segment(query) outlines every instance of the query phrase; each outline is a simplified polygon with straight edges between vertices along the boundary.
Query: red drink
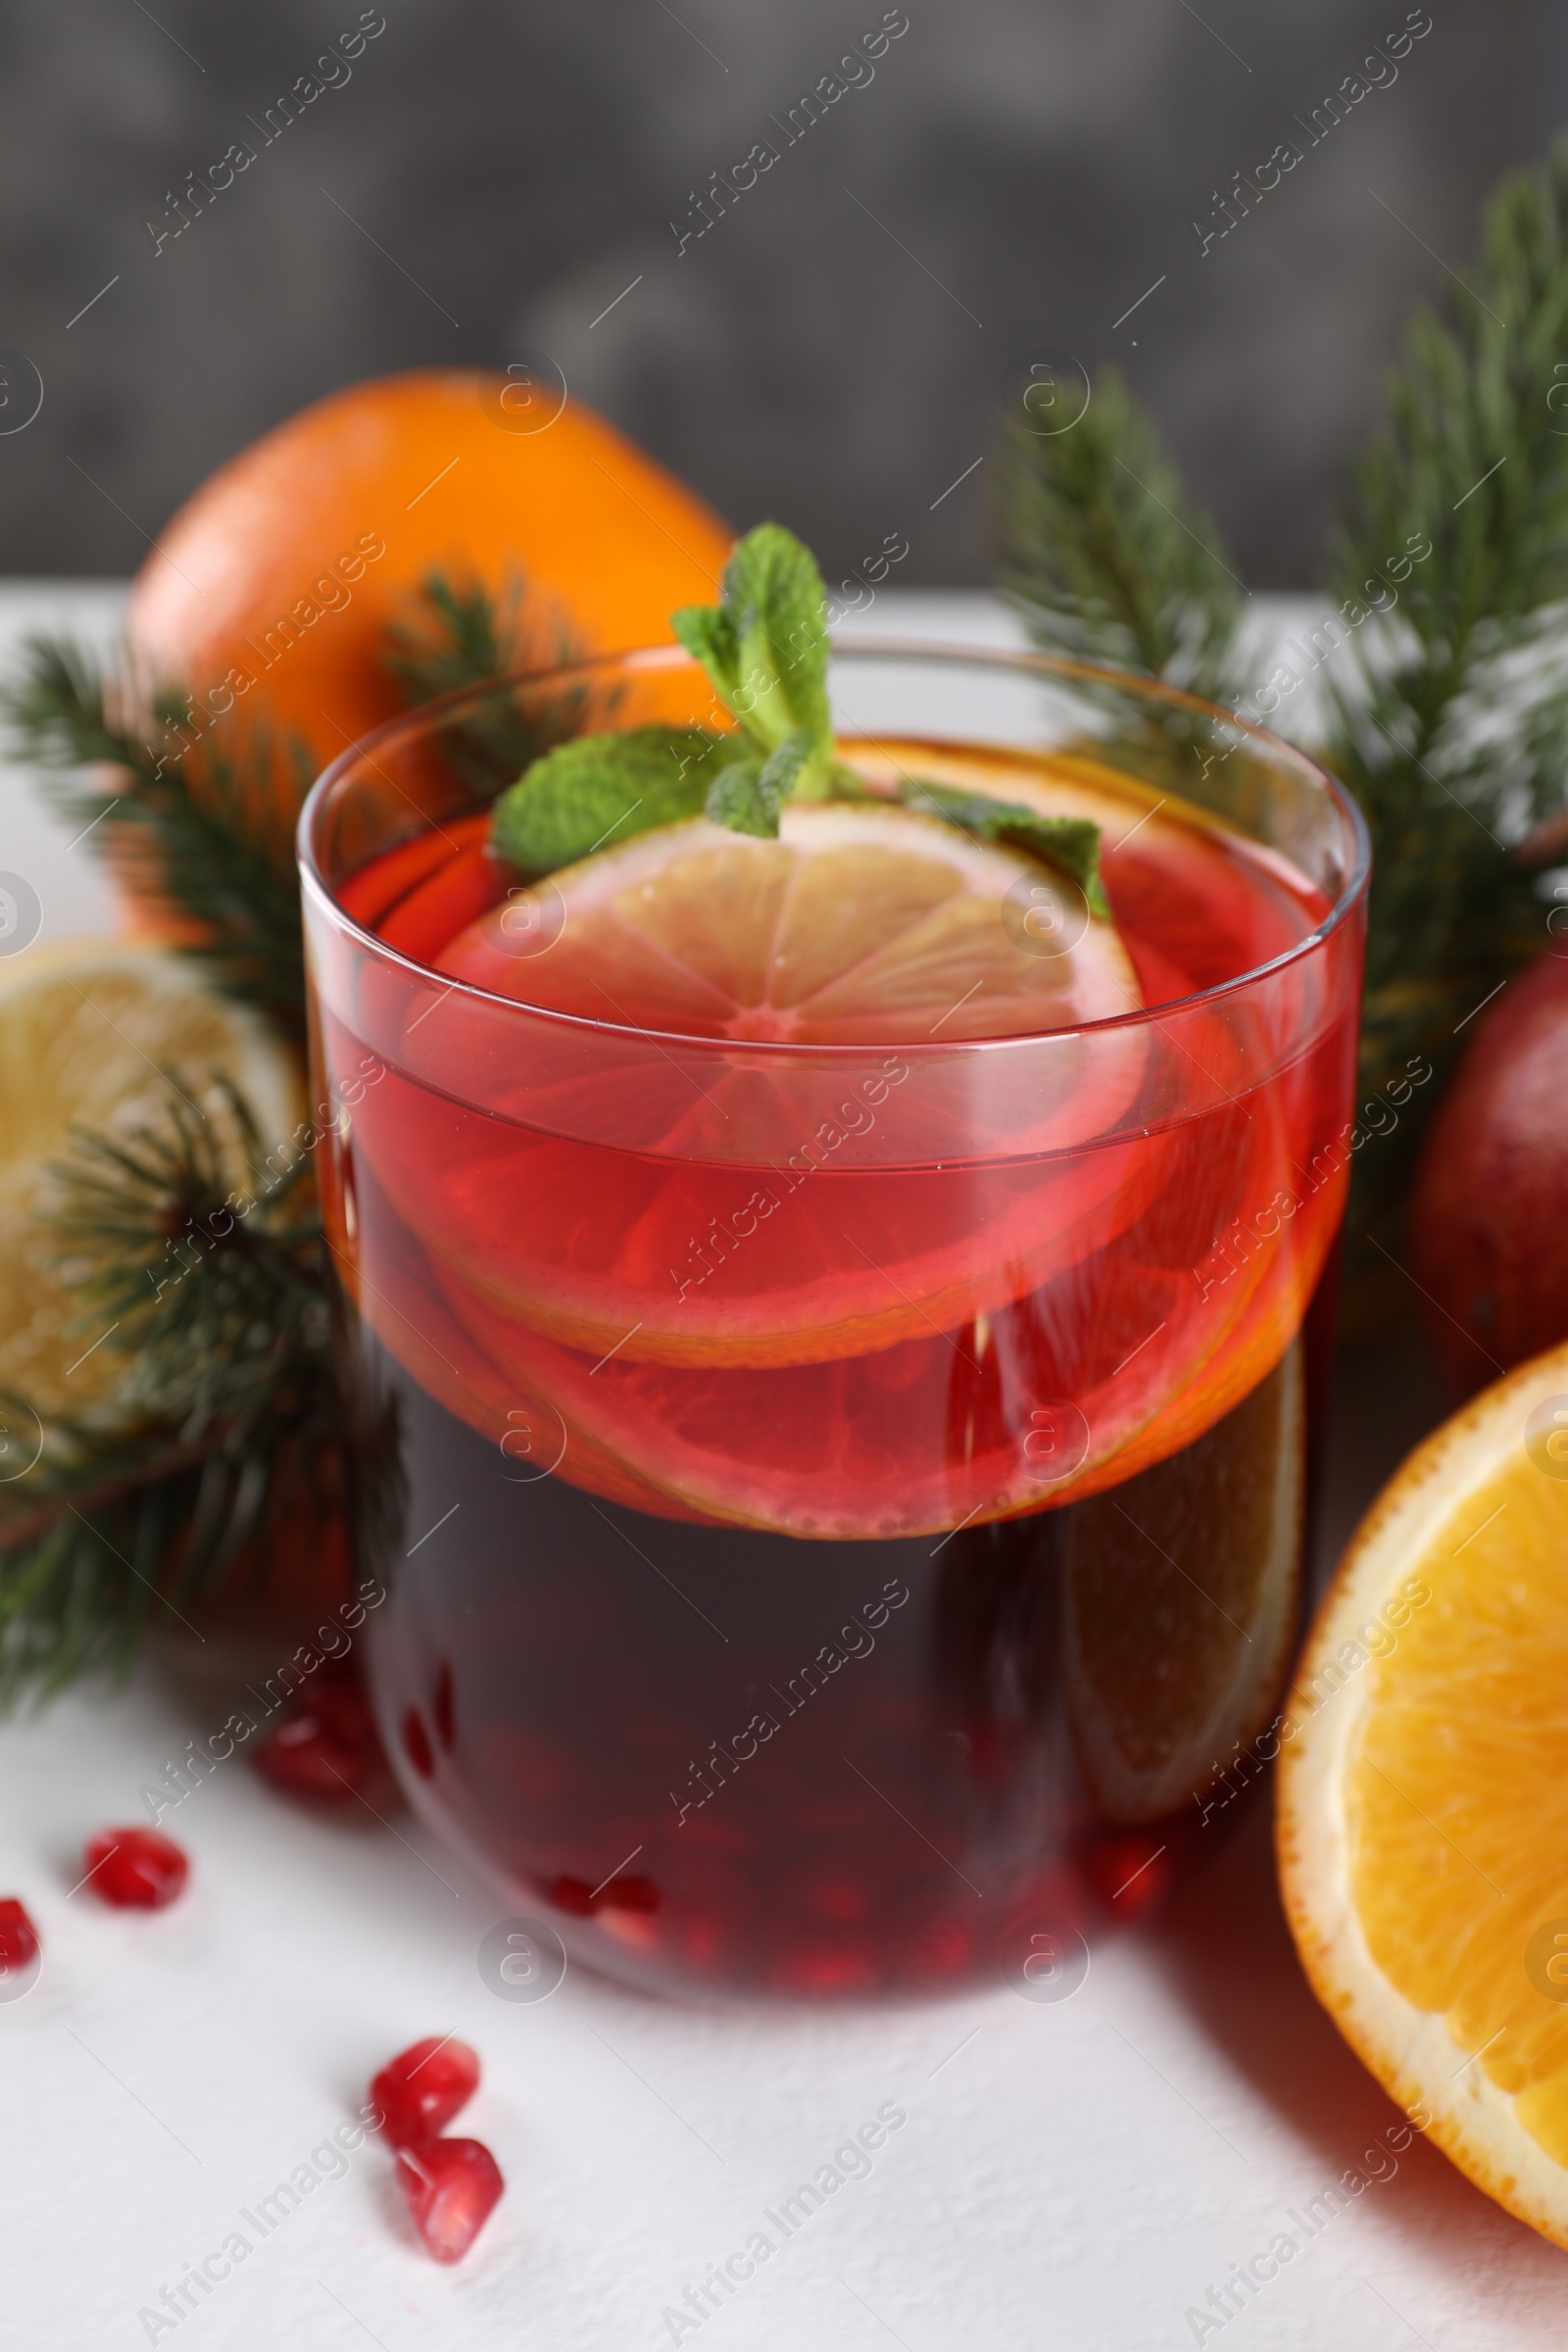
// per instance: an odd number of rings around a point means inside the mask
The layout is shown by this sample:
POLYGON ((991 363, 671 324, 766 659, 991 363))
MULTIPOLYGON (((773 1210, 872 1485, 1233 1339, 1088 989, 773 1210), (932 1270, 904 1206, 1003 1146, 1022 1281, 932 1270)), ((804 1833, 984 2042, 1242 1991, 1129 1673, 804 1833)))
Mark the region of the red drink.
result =
MULTIPOLYGON (((1174 713, 1158 783, 1126 772, 1125 732, 1084 758, 1085 710, 1120 689, 1074 681, 1072 750, 1027 752, 880 734, 844 747, 866 778, 893 768, 1014 795, 1069 781, 1103 812, 1106 889, 1146 1009, 1073 1030, 885 1022, 874 1042, 832 1025, 828 995, 712 1007, 652 949, 608 966, 586 928, 559 949, 546 885, 522 904, 520 961, 474 987, 470 924, 509 894, 464 807, 481 705, 391 731, 323 779, 304 823, 309 904, 320 1102, 344 1106, 322 1185, 348 1308, 364 1564, 389 1581, 371 1662, 382 1725, 412 1800, 585 1958, 650 1984, 818 1994, 956 1986, 1147 1907, 1201 1834, 1222 1776, 1269 1721, 1295 1634, 1305 1491, 1307 1313, 1324 1290, 1344 1204, 1359 955, 1357 832, 1342 801, 1295 754, 1161 696, 1138 697, 1138 764, 1150 766, 1148 709, 1174 713)), ((675 653, 634 659, 618 679, 617 725, 701 698, 690 664, 675 653)), ((956 663, 1004 700, 1025 663, 956 663)), ((935 664, 887 662, 891 706, 935 664)))

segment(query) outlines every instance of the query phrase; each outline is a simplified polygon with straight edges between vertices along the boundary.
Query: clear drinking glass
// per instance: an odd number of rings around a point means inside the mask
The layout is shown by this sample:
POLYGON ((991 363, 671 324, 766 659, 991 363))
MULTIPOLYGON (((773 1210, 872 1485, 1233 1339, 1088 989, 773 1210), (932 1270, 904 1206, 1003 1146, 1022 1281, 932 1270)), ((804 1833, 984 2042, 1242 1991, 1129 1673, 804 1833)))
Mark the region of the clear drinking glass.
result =
MULTIPOLYGON (((687 1034, 489 995, 430 968, 448 939, 490 905, 521 959, 549 956, 564 917, 554 884, 525 889, 487 859, 484 810, 540 741, 577 728, 713 721, 708 679, 679 648, 662 647, 466 691, 375 731, 317 782, 299 827, 325 1214, 337 1271, 360 1562, 390 1593, 368 1629, 372 1700, 410 1802, 580 1960, 647 1986, 703 1995, 867 1996, 954 1989, 1003 1971, 1045 1990, 1070 1984, 1085 1937, 1147 1909, 1210 1835, 1243 1756, 1263 1754, 1297 1634, 1310 1468, 1348 1161, 1368 847, 1354 805, 1299 752, 1194 699, 1087 665, 860 640, 832 655, 841 756, 871 778, 898 768, 1008 796, 1041 775, 1075 776, 1105 797, 1104 879, 1146 1005, 1074 1031, 838 1046, 687 1034)), ((1088 918, 1065 880, 1026 886, 1000 914, 1017 945, 1056 956, 1088 918)))

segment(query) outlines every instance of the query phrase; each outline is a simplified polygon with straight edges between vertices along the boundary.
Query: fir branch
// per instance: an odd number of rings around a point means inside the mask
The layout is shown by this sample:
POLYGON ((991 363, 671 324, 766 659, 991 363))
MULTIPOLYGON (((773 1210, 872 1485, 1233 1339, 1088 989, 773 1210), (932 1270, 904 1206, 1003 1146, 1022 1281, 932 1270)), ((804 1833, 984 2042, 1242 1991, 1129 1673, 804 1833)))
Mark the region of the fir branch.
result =
MULTIPOLYGON (((99 1430, 56 1431, 48 1476, 33 1508, 0 1518, 0 1712, 27 1694, 42 1700, 87 1673, 126 1671, 148 1627, 189 1626, 187 1611, 199 1594, 220 1583, 272 1524, 290 1480, 286 1470, 217 1443, 191 1456, 170 1453, 159 1428, 126 1427, 112 1445, 99 1430), (81 1448, 74 1457, 66 1450, 74 1436, 81 1448)), ((319 1509, 332 1508, 336 1487, 322 1475, 319 1509)))
MULTIPOLYGON (((564 667, 584 658, 568 626, 531 601, 521 573, 511 572, 497 598, 475 577, 455 578, 436 567, 426 574, 407 616, 386 626, 383 664, 412 708, 465 687, 477 686, 513 673, 564 667)), ((442 749, 469 788, 486 801, 519 777, 544 753, 584 731, 589 699, 582 686, 514 690, 443 732, 442 749)))
MULTIPOLYGON (((283 1513, 307 1507, 325 1520, 342 1505, 345 1418, 357 1412, 386 1464, 387 1508, 397 1475, 386 1442, 387 1400, 345 1397, 328 1359, 326 1251, 304 1160, 276 1178, 265 1172, 253 1120, 229 1089, 229 1121, 201 1125, 175 1100, 165 1126, 115 1139, 78 1137, 53 1236, 91 1328, 119 1324, 107 1345, 126 1361, 112 1412, 76 1422, 51 1415, 38 1462, 0 1494, 0 1704, 58 1690, 86 1671, 126 1667, 148 1623, 173 1618, 261 1548, 283 1513), (236 1149, 253 1177, 242 1212, 233 1209, 236 1149)), ((291 812, 276 794, 272 751, 264 729, 192 743, 182 705, 164 694, 152 706, 170 751, 160 758, 122 719, 124 699, 89 656, 70 640, 35 636, 0 703, 21 756, 51 775, 56 801, 194 930, 190 946, 224 992, 264 1011, 290 1037, 303 1036, 305 988, 291 812), (79 770, 112 770, 108 791, 84 787, 79 770)), ((480 682, 510 667, 548 667, 575 658, 566 637, 524 623, 520 589, 498 610, 481 590, 430 579, 418 625, 390 633, 389 660, 412 701, 480 682)), ((485 799, 584 722, 584 693, 520 689, 477 718, 448 728, 443 748, 485 799)), ((308 762, 295 753, 298 800, 310 782, 308 762)), ((0 1409, 30 1419, 24 1400, 0 1398, 0 1409)))
MULTIPOLYGON (((199 956, 222 992, 263 1011, 290 1038, 304 1035, 304 987, 300 909, 290 821, 272 787, 270 743, 261 728, 221 749, 210 743, 197 764, 194 746, 161 759, 117 717, 106 678, 88 655, 71 639, 34 635, 24 643, 23 670, 0 694, 0 714, 9 722, 19 756, 53 776, 50 791, 73 824, 94 827, 95 845, 107 834, 129 850, 131 864, 194 930, 182 952, 199 956), (109 792, 82 786, 77 771, 106 765, 116 772, 109 792)), ((165 695, 156 702, 156 717, 175 740, 184 715, 178 702, 165 695)))
POLYGON ((1104 370, 1078 424, 1047 436, 1018 421, 1007 427, 1001 464, 1002 575, 1035 640, 1046 652, 1151 675, 1211 699, 1226 700, 1235 691, 1236 648, 1244 591, 1222 556, 1212 520, 1191 505, 1155 431, 1112 368, 1104 370))
MULTIPOLYGON (((411 708, 469 685, 479 684, 520 664, 535 647, 536 631, 522 629, 523 587, 519 577, 512 575, 497 600, 477 577, 455 579, 437 566, 426 574, 404 619, 390 622, 385 629, 382 664, 411 708)), ((570 659, 564 631, 560 633, 560 659, 570 659)))
MULTIPOLYGON (((1545 944, 1544 910, 1515 849, 1525 835, 1562 809, 1568 766, 1568 690, 1560 680, 1568 587, 1568 419, 1552 406, 1559 353, 1568 346, 1568 142, 1543 168, 1509 178, 1487 207, 1481 260, 1440 315, 1419 314, 1408 336, 1402 371, 1389 385, 1387 424, 1357 469, 1353 498, 1334 547, 1332 586, 1343 603, 1369 591, 1372 575, 1409 565, 1395 619, 1357 630, 1350 673, 1330 681, 1329 759, 1362 803, 1374 848, 1361 1071, 1370 1089, 1415 1054, 1430 1056, 1441 1076, 1460 1049, 1464 1016, 1545 944)), ((1382 1226, 1395 1214, 1424 1118, 1406 1121, 1400 1149, 1368 1156, 1356 1207, 1359 1221, 1382 1226)))
MULTIPOLYGON (((1544 910, 1530 873, 1559 837, 1568 766, 1568 688, 1561 683, 1561 647, 1568 630, 1568 142, 1542 169, 1509 178, 1487 207, 1481 258, 1441 314, 1418 315, 1387 397, 1387 423, 1359 465, 1348 512, 1333 545, 1328 582, 1350 644, 1325 675, 1327 741, 1316 748, 1357 795, 1375 850, 1360 1072, 1368 1094, 1425 1061, 1442 1077, 1462 1048, 1466 1015, 1544 945, 1544 910), (1391 619, 1369 612, 1396 582, 1398 604, 1391 619)), ((1046 439, 1015 425, 1008 439, 1004 577, 1037 640, 1050 651, 1143 670, 1225 703, 1238 697, 1240 606, 1207 523, 1187 507, 1152 428, 1110 373, 1074 429, 1046 439)), ((1393 1228, 1438 1085, 1415 1094, 1395 1140, 1358 1158, 1350 1213, 1352 1235, 1393 1228)))
POLYGON ((0 1516, 0 1703, 29 1689, 46 1693, 88 1669, 126 1665, 147 1623, 167 1614, 178 1618, 265 1537, 286 1504, 314 1495, 324 1515, 341 1494, 341 1416, 329 1350, 324 1244, 304 1156, 276 1176, 267 1171, 255 1123, 241 1097, 219 1081, 228 1116, 203 1120, 173 1099, 159 1124, 119 1139, 80 1135, 75 1158, 58 1170, 60 1204, 51 1220, 61 1274, 81 1300, 87 1327, 116 1322, 107 1344, 126 1364, 110 1419, 48 1422, 37 1465, 6 1490, 0 1516), (236 1155, 248 1178, 235 1186, 236 1155))
POLYGON ((311 1184, 311 1162, 302 1153, 276 1175, 267 1170, 255 1118, 231 1082, 217 1076, 203 1088, 216 1115, 193 1109, 183 1095, 172 1095, 160 1124, 116 1139, 74 1131, 76 1159, 52 1171, 59 1193, 49 1220, 57 1243, 56 1267, 82 1302, 81 1330, 117 1325, 109 1346, 128 1359, 122 1400, 133 1410, 154 1410, 178 1428, 181 1443, 201 1442, 219 1423, 249 1427, 275 1415, 292 1422, 304 1395, 317 1395, 326 1374, 325 1245, 311 1184), (248 1184, 233 1184, 236 1163, 248 1172, 248 1184))
POLYGON ((37 1529, 0 1553, 0 1708, 9 1708, 26 1694, 42 1700, 88 1672, 126 1670, 150 1618, 179 1619, 181 1611, 159 1588, 167 1546, 190 1512, 190 1472, 76 1507, 65 1502, 37 1529))

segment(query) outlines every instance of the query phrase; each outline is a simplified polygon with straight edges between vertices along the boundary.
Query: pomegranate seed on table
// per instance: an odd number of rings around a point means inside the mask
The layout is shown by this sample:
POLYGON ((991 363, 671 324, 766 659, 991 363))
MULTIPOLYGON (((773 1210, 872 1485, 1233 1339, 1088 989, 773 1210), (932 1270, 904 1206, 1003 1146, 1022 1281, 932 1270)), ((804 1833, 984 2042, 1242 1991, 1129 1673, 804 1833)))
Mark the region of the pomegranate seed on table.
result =
POLYGON ((90 1884, 102 1899, 117 1907, 162 1908, 175 1899, 186 1883, 189 1867, 186 1855, 172 1840, 154 1829, 133 1827, 106 1829, 89 1840, 83 1856, 84 1884, 90 1884))
POLYGON ((463 2138, 428 2138, 397 2149, 397 2166, 414 2222, 428 2252, 438 2262, 455 2263, 465 2255, 504 2191, 504 2180, 491 2152, 480 2141, 463 2138))
POLYGON ((379 2114, 381 2129, 391 2143, 398 2147, 437 2136, 468 2101, 479 2083, 480 2069, 478 2057, 468 2044, 450 2036, 422 2038, 396 2056, 373 2077, 369 2088, 371 2102, 379 2114))
POLYGON ((40 1944, 36 1930, 22 1902, 16 1898, 0 1898, 0 1998, 13 1979, 26 1974, 39 1956, 40 1944))

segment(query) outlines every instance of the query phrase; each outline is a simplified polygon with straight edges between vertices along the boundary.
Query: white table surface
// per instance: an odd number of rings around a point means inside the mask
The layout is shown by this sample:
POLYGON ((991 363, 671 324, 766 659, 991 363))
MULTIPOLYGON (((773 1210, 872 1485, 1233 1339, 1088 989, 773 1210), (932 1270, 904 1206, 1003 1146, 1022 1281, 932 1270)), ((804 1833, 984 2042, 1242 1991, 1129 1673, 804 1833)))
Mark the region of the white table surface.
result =
MULTIPOLYGON (((110 2352, 151 2340, 140 2315, 351 2114, 375 2064, 417 2035, 458 2031, 481 2051, 487 2080, 463 2124, 494 2147, 510 2191, 466 2264, 443 2273, 418 2251, 374 2142, 313 2193, 172 2330, 181 2352, 352 2352, 369 2339, 387 2352, 639 2352, 673 2340, 662 2315, 887 2100, 906 2109, 908 2124, 700 2331, 704 2352, 1135 2352, 1195 2342, 1186 2314, 1398 2119, 1313 2002, 1296 1964, 1273 1888, 1265 1815, 1257 1810, 1155 1923, 1096 1947, 1088 1982, 1068 2002, 1036 2005, 1009 1991, 884 2013, 708 2015, 632 1996, 575 1971, 546 2003, 507 2004, 480 1983, 475 1951, 506 1906, 410 1822, 322 1825, 278 1802, 237 1759, 201 1787, 172 1823, 195 1861, 190 1891, 165 1915, 119 1914, 71 1889, 86 1833, 138 1815, 137 1789, 191 1739, 221 1723, 244 1664, 214 1642, 195 1659, 152 1653, 126 1689, 69 1695, 42 1716, 0 1727, 0 1893, 24 1896, 44 1937, 47 1963, 29 1995, 0 2008, 0 2346, 110 2352)), ((1241 2352, 1546 2351, 1568 2337, 1568 2259, 1497 2210, 1418 2138, 1386 2183, 1371 2187, 1218 2334, 1241 2352)), ((1431 1411, 1418 1365, 1394 1354, 1348 1366, 1341 1384, 1329 1520, 1341 1531, 1431 1411)), ((0 777, 0 867, 26 873, 43 898, 46 936, 107 927, 113 911, 94 868, 12 770, 0 777)), ((0 660, 24 626, 69 620, 87 634, 113 628, 119 590, 21 583, 0 591, 0 660)), ((886 593, 866 625, 1005 644, 1013 625, 989 600, 886 593)))

